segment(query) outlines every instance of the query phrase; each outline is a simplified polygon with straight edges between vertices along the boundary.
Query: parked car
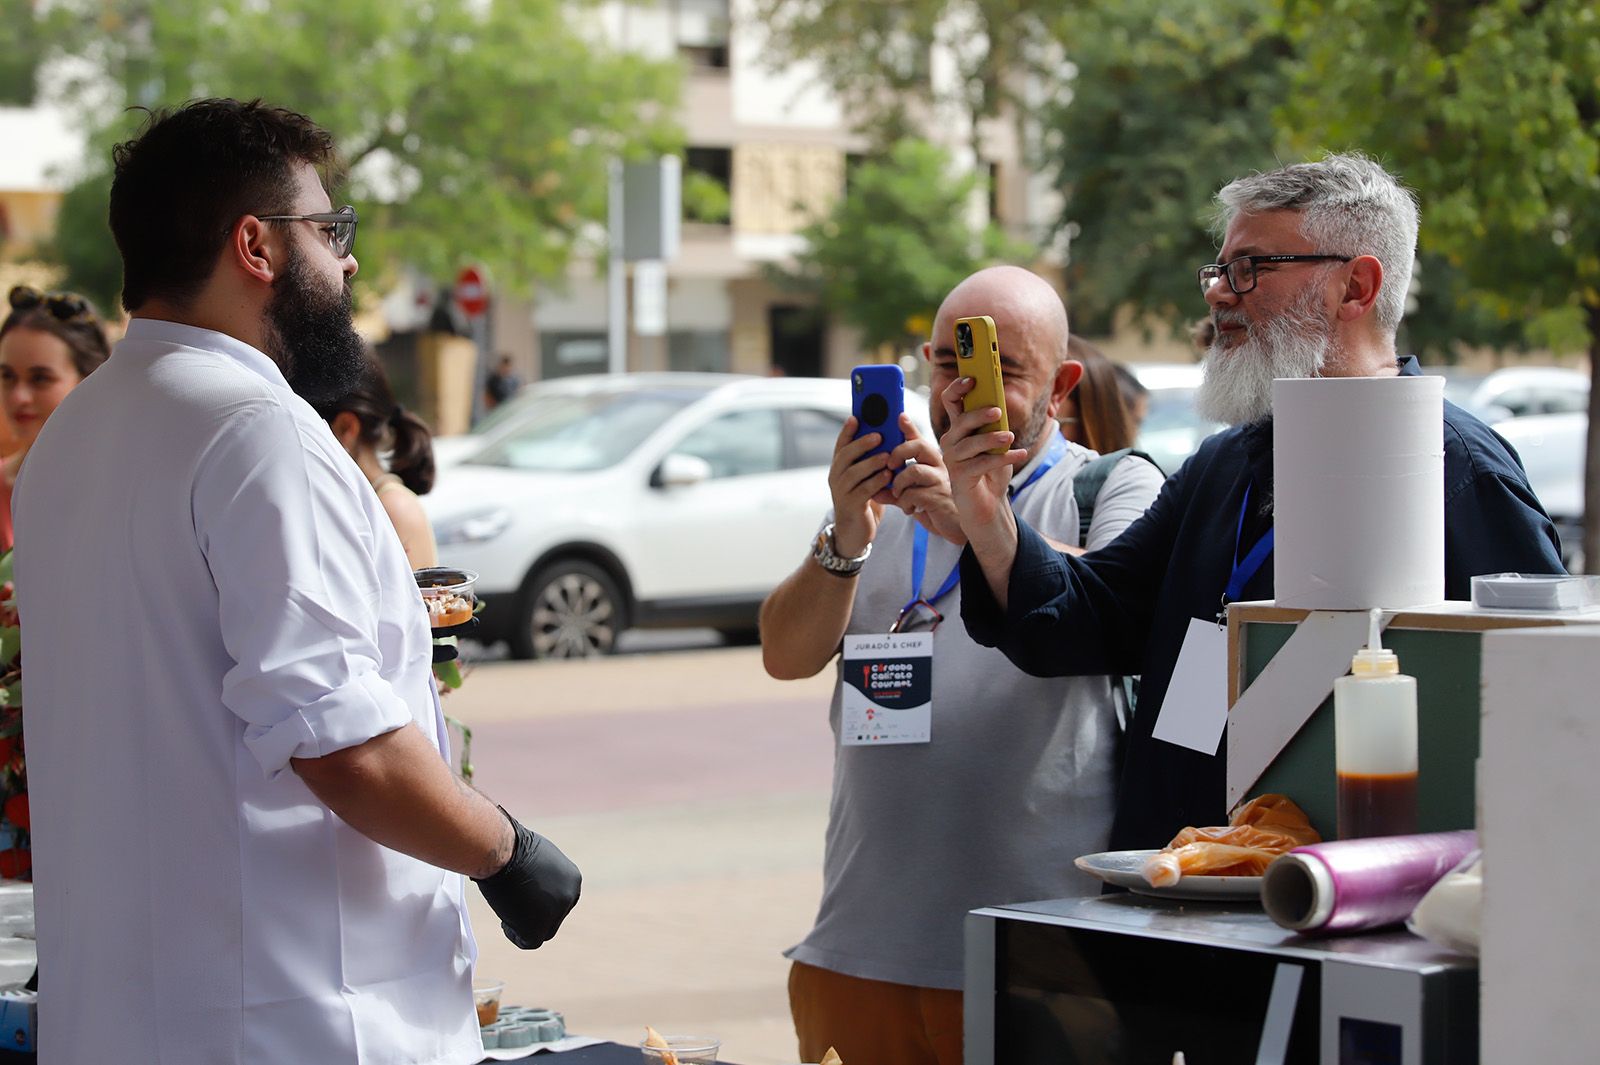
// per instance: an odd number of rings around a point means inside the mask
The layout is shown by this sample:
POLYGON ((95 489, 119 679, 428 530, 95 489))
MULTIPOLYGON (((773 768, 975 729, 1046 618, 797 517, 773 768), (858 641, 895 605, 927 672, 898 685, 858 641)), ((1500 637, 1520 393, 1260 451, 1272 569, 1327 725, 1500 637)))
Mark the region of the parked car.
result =
POLYGON ((1194 397, 1204 374, 1199 364, 1127 364, 1150 393, 1148 410, 1134 446, 1150 455, 1170 477, 1197 448, 1202 440, 1225 427, 1202 418, 1194 409, 1194 397))
POLYGON ((1588 418, 1580 412, 1513 417, 1492 425, 1519 453, 1533 489, 1555 524, 1561 539, 1563 560, 1572 572, 1583 570, 1582 540, 1584 513, 1584 476, 1588 418))
POLYGON ((1589 379, 1586 373, 1566 368, 1536 366, 1505 367, 1488 373, 1461 370, 1455 367, 1427 367, 1423 372, 1445 377, 1445 398, 1491 423, 1527 416, 1586 412, 1588 407, 1589 379))
MULTIPOLYGON (((830 501, 826 472, 840 428, 851 411, 848 383, 838 380, 671 373, 565 378, 528 387, 481 437, 481 445, 443 472, 434 491, 423 498, 445 563, 478 571, 484 640, 505 640, 518 658, 577 657, 610 653, 619 634, 630 627, 710 626, 736 636, 752 633, 760 601, 800 562, 830 501)), ((921 404, 907 403, 911 413, 925 428, 928 416, 921 404)))
POLYGON ((1473 392, 1473 401, 1479 408, 1501 408, 1512 418, 1542 415, 1584 413, 1588 411, 1589 379, 1588 374, 1576 370, 1554 367, 1529 366, 1503 368, 1489 373, 1473 392))
POLYGON ((513 397, 501 403, 477 421, 467 433, 434 437, 432 442, 436 467, 441 470, 454 466, 480 449, 506 427, 520 420, 530 408, 540 403, 558 400, 564 391, 550 388, 550 383, 541 382, 525 386, 513 397))

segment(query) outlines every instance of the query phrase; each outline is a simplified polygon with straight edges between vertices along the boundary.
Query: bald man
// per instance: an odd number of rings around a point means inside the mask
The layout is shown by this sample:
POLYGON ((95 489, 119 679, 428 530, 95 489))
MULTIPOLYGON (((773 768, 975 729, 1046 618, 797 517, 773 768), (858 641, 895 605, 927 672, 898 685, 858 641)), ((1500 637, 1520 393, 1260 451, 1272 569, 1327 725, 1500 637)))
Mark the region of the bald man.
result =
MULTIPOLYGON (((802 1060, 817 1061, 832 1044, 845 1060, 887 1065, 955 1065, 962 1055, 963 914, 977 906, 1092 893, 1098 888, 1073 868, 1074 856, 1104 849, 1113 809, 1113 753, 1120 732, 1110 677, 1038 678, 1027 676, 996 651, 975 645, 959 623, 958 561, 964 542, 940 448, 902 416, 906 441, 889 455, 867 453, 881 441, 875 432, 856 439, 854 418, 843 427, 829 474, 833 505, 809 557, 770 595, 761 612, 763 657, 768 673, 779 679, 809 678, 836 660, 838 673, 830 714, 836 758, 819 914, 811 934, 791 951, 790 996, 802 1060)), ((1161 485, 1160 471, 1140 457, 1115 459, 1098 494, 1083 545, 1073 478, 1098 456, 1060 436, 1055 416, 1082 376, 1082 365, 1067 359, 1068 320, 1060 298, 1047 283, 1023 269, 997 266, 970 276, 945 297, 924 350, 936 396, 962 379, 952 338, 957 318, 987 314, 995 320, 1016 466, 1010 485, 1011 505, 1064 550, 1107 544, 1150 505, 1161 485)), ((941 436, 950 427, 947 413, 935 406, 932 420, 941 436)))

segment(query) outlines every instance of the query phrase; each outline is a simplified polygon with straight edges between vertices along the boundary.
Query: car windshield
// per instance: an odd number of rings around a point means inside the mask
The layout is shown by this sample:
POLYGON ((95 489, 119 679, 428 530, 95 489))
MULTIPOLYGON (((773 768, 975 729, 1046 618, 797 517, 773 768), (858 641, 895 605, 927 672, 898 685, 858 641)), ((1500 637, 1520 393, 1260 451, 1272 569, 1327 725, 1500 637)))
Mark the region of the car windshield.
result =
POLYGON ((567 395, 529 404, 516 424, 505 426, 497 439, 468 460, 468 464, 544 472, 581 472, 607 468, 621 461, 658 427, 704 393, 699 390, 677 389, 567 395))
POLYGON ((523 389, 516 395, 498 404, 474 424, 469 431, 473 435, 488 436, 501 427, 519 419, 530 410, 561 397, 534 386, 523 389))

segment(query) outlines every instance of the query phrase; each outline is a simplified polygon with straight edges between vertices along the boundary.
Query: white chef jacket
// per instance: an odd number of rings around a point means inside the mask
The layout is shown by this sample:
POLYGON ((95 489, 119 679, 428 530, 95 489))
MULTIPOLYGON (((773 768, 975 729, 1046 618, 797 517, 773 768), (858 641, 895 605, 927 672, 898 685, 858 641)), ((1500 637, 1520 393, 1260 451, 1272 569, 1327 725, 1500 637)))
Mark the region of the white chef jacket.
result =
POLYGON ((311 794, 288 761, 329 754, 414 721, 448 758, 447 738, 432 679, 426 614, 399 540, 363 476, 318 416, 263 353, 223 333, 137 318, 109 361, 69 395, 43 428, 15 492, 16 580, 26 648, 27 721, 40 975, 41 1063, 467 1063, 483 1056, 469 989, 474 952, 460 877, 378 845, 345 824, 311 794))

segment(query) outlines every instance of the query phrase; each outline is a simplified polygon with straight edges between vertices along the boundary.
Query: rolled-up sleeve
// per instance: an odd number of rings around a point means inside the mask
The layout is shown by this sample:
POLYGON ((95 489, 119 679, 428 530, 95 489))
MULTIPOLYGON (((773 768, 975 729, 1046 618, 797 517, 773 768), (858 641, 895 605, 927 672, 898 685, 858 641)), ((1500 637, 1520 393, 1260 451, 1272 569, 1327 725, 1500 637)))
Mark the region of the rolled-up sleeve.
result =
POLYGON ((410 709, 379 673, 378 623, 379 589, 370 522, 352 483, 336 469, 326 448, 309 444, 291 412, 269 402, 237 414, 228 434, 208 451, 197 468, 192 503, 197 536, 217 590, 222 641, 234 664, 223 677, 222 703, 245 723, 244 744, 268 776, 283 772, 291 759, 320 757, 401 727, 413 719, 410 709))

